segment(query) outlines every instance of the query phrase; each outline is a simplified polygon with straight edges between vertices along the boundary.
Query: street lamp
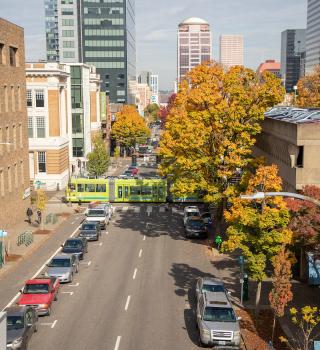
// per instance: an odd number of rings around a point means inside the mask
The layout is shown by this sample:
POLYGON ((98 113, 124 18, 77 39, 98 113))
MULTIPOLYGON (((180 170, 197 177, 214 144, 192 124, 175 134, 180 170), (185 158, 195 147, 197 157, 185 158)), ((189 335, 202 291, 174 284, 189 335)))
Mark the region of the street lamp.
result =
POLYGON ((293 86, 294 94, 294 105, 296 105, 296 100, 298 87, 295 85, 293 86))

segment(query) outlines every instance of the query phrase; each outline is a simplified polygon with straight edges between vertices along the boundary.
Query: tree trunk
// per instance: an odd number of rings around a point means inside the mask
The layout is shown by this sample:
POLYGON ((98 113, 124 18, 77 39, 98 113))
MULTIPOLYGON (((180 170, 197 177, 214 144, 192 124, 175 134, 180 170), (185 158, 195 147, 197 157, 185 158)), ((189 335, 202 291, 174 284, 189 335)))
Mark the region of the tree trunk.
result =
POLYGON ((276 317, 274 313, 273 318, 273 323, 272 330, 271 343, 273 344, 274 339, 274 335, 276 323, 276 317))
POLYGON ((260 281, 259 281, 257 286, 256 295, 255 305, 256 307, 255 314, 257 318, 259 314, 259 306, 261 295, 262 282, 260 281))

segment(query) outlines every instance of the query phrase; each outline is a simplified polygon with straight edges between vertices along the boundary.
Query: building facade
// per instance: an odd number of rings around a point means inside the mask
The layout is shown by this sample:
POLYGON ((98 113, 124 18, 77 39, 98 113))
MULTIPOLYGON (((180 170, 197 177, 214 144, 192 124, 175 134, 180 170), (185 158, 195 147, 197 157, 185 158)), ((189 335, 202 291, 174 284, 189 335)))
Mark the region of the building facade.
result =
POLYGON ((59 53, 59 37, 58 14, 58 7, 57 0, 44 0, 45 4, 45 19, 46 41, 46 56, 48 61, 53 62, 59 62, 60 58, 59 53))
POLYGON ((220 35, 220 64, 228 68, 234 66, 238 65, 243 66, 244 62, 243 35, 220 35))
POLYGON ((281 79, 281 63, 274 60, 266 60, 266 61, 260 64, 257 70, 257 74, 260 75, 264 72, 267 71, 273 74, 278 78, 281 79))
POLYGON ((0 197, 3 204, 0 214, 0 229, 8 230, 9 236, 11 226, 24 221, 27 209, 30 204, 30 186, 28 156, 28 141, 27 120, 26 97, 25 66, 24 29, 5 20, 0 17, 0 197))
MULTIPOLYGON (((135 0, 112 0, 106 1, 86 0, 45 0, 48 11, 46 18, 46 28, 58 28, 58 39, 55 44, 62 63, 83 63, 96 66, 97 71, 101 78, 102 84, 101 88, 109 97, 112 103, 135 103, 136 87, 136 54, 135 31, 135 0), (51 15, 57 1, 56 12, 57 20, 51 15)), ((52 48, 47 34, 47 57, 51 58, 52 48)))
POLYGON ((204 62, 212 59, 212 38, 210 26, 205 20, 198 18, 189 18, 179 24, 177 36, 177 79, 178 83, 185 78, 186 74, 196 66, 204 62))
POLYGON ((145 109, 150 103, 152 92, 148 84, 142 83, 137 85, 138 94, 137 95, 137 103, 140 114, 144 115, 143 114, 143 112, 145 109))
POLYGON ((306 72, 308 73, 312 71, 315 66, 320 64, 320 6, 320 2, 317 0, 308 0, 307 21, 306 44, 306 72))
POLYGON ((292 92, 294 87, 297 83, 299 79, 304 73, 304 66, 306 47, 306 29, 292 29, 283 31, 281 35, 281 75, 287 92, 292 92))

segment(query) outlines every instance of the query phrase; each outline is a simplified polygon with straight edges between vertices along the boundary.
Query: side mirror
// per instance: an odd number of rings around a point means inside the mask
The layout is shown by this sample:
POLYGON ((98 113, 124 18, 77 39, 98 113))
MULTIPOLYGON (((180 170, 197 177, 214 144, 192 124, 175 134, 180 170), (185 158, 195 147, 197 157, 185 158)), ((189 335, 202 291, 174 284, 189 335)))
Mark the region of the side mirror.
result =
POLYGON ((227 294, 230 295, 231 295, 231 291, 227 291, 227 294))

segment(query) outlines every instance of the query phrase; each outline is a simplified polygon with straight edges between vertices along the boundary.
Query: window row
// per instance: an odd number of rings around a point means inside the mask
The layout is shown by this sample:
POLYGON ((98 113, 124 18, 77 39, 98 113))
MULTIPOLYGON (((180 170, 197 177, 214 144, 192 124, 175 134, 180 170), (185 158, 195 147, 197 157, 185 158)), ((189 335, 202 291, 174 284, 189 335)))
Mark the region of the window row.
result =
POLYGON ((85 29, 85 35, 88 36, 124 36, 124 30, 122 29, 85 29))
POLYGON ((93 62, 87 61, 87 63, 93 65, 97 68, 102 68, 100 69, 107 68, 125 68, 125 63, 123 62, 93 62))
POLYGON ((123 0, 84 0, 85 3, 123 3, 123 0))
POLYGON ((45 103, 44 92, 44 90, 29 90, 28 88, 27 93, 27 107, 40 107, 40 108, 44 107, 45 103))
POLYGON ((61 13, 63 14, 61 15, 69 15, 67 16, 71 15, 72 16, 74 14, 73 9, 62 9, 61 13))
POLYGON ((75 58, 75 52, 73 51, 64 51, 63 54, 63 58, 75 58))
POLYGON ((28 116, 28 134, 29 138, 45 138, 46 136, 46 121, 44 116, 28 116))
POLYGON ((19 61, 18 48, 12 46, 8 46, 3 43, 0 42, 0 65, 4 65, 8 64, 11 66, 19 66, 19 61))
POLYGON ((61 4, 73 4, 73 1, 75 0, 61 0, 61 4))
POLYGON ((62 37, 74 37, 74 30, 62 30, 62 37))
POLYGON ((15 163, 11 166, 9 166, 5 169, 1 168, 0 171, 0 196, 3 197, 6 193, 10 193, 13 191, 13 187, 17 189, 19 185, 24 184, 25 181, 24 176, 24 164, 23 160, 21 160, 16 163, 15 163))
POLYGON ((124 57, 124 51, 86 51, 85 54, 86 57, 113 57, 117 58, 120 57, 124 57))
POLYGON ((92 47, 124 47, 124 40, 86 40, 85 42, 85 46, 92 47))
POLYGON ((18 125, 14 124, 10 126, 8 125, 1 127, 0 128, 0 154, 1 156, 6 148, 7 153, 8 152, 15 151, 18 147, 22 148, 24 146, 23 141, 22 125, 20 122, 18 125))
POLYGON ((12 86, 14 85, 8 86, 6 85, 2 87, 0 85, 0 113, 3 112, 10 112, 21 111, 22 106, 21 101, 22 101, 21 94, 21 89, 19 85, 17 86, 12 86))
POLYGON ((63 48, 74 48, 75 46, 75 45, 74 41, 63 41, 63 48))
POLYGON ((102 18, 98 19, 94 18, 85 18, 84 20, 84 24, 87 25, 96 25, 100 26, 113 25, 123 25, 124 21, 122 18, 102 18))
POLYGON ((62 26, 73 26, 74 24, 74 19, 62 19, 62 26))
POLYGON ((100 15, 108 14, 112 15, 117 14, 123 14, 123 10, 125 10, 121 7, 108 7, 104 8, 96 7, 84 7, 84 14, 95 14, 93 15, 102 14, 100 15))

